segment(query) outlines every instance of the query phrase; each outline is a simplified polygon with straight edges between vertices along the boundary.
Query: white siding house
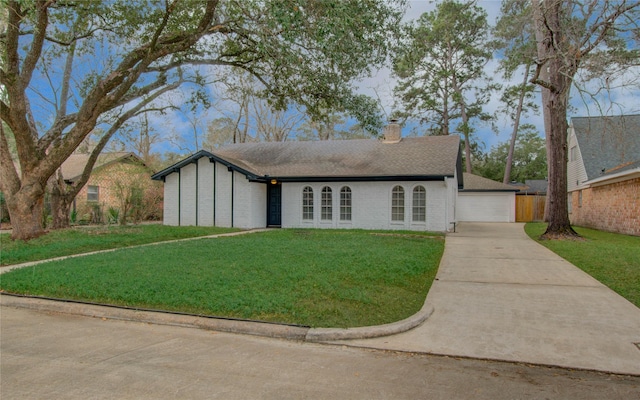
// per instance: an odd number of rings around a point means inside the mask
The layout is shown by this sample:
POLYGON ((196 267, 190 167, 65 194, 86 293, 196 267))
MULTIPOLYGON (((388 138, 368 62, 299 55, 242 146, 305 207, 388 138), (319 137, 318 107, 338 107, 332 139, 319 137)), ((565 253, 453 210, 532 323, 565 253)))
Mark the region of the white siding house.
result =
POLYGON ((273 226, 285 227, 387 229, 445 231, 452 229, 456 216, 457 192, 461 184, 461 160, 458 136, 407 138, 401 140, 399 130, 392 125, 387 130, 384 140, 372 139, 310 142, 248 143, 225 146, 213 152, 201 151, 154 175, 153 179, 165 181, 165 225, 196 225, 250 228, 273 226))

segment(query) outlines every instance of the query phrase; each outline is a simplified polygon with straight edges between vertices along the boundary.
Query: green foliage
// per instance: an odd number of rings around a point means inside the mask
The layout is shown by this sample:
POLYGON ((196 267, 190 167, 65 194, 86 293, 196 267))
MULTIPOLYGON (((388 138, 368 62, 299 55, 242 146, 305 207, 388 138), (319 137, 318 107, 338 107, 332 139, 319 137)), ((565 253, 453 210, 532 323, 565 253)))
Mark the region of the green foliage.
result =
POLYGON ((110 207, 109 206, 108 213, 108 221, 107 219, 108 224, 114 224, 118 223, 119 219, 119 216, 120 212, 118 208, 110 207))
POLYGON ((529 1, 517 0, 503 0, 501 7, 501 15, 492 31, 493 35, 493 40, 491 44, 498 52, 500 59, 500 67, 506 80, 510 79, 516 71, 524 65, 532 64, 537 54, 534 28, 531 22, 531 13, 529 1))
POLYGON ((28 241, 11 240, 8 234, 0 234, 0 265, 9 265, 99 250, 103 250, 176 239, 188 238, 236 231, 239 229, 211 227, 174 227, 155 224, 151 225, 121 226, 94 226, 78 227, 51 231, 50 233, 28 241))
MULTIPOLYGON (((513 164, 510 181, 523 182, 528 179, 547 179, 547 169, 546 146, 544 138, 540 137, 534 127, 529 125, 524 125, 517 139, 514 151, 513 164)), ((496 146, 492 147, 491 151, 483 156, 475 162, 474 169, 475 173, 490 179, 498 181, 502 181, 504 176, 505 167, 509 149, 509 142, 504 142, 496 146)))
POLYGON ((157 246, 121 250, 113 253, 70 259, 12 271, 3 276, 1 289, 5 291, 138 307, 327 327, 349 327, 382 324, 404 319, 420 310, 436 273, 444 247, 443 239, 413 232, 406 234, 397 232, 381 234, 369 231, 349 231, 284 229, 225 238, 207 239, 157 246))
MULTIPOLYGON (((292 104, 300 105, 313 119, 321 119, 326 109, 355 115, 364 129, 373 130, 381 125, 380 112, 372 108, 377 104, 357 94, 355 82, 383 65, 403 14, 404 0, 283 1, 279 0, 210 1, 198 0, 154 1, 33 1, 3 0, 6 18, 14 23, 5 24, 2 36, 2 70, 0 74, 3 101, 2 120, 8 127, 0 131, 2 147, 7 147, 9 132, 14 134, 21 173, 17 172, 7 150, 1 152, 2 185, 6 195, 24 198, 23 207, 40 207, 44 191, 42 187, 33 188, 33 182, 45 183, 97 125, 105 128, 104 143, 129 120, 145 112, 166 110, 167 93, 183 88, 193 95, 184 103, 185 109, 194 109, 207 104, 211 82, 224 79, 232 67, 243 70, 257 79, 256 90, 272 109, 282 112, 292 104)), ((44 233, 41 226, 14 205, 16 227, 14 237, 25 239, 44 233)))
POLYGON ((572 227, 585 240, 538 240, 545 231, 547 225, 543 223, 527 223, 525 228, 526 233, 532 238, 589 274, 640 308, 640 257, 638 257, 638 249, 640 249, 640 237, 624 235, 577 227, 572 227))
MULTIPOLYGON (((486 89, 493 89, 485 80, 484 67, 493 55, 488 43, 489 29, 486 12, 474 2, 462 2, 447 0, 439 3, 434 11, 424 14, 413 24, 406 28, 404 39, 395 50, 393 61, 393 70, 399 81, 393 92, 400 98, 403 109, 400 113, 407 117, 413 117, 429 125, 435 134, 451 134, 453 121, 459 120, 464 107, 469 119, 480 117, 484 118, 482 107, 488 100, 486 89)), ((455 128, 466 135, 473 130, 468 121, 464 121, 455 128)))

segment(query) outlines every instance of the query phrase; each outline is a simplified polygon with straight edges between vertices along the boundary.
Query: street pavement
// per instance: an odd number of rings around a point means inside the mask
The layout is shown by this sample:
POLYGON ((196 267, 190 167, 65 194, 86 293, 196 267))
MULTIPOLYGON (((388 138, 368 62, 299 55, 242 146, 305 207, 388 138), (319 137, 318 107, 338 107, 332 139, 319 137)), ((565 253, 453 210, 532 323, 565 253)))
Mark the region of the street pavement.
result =
POLYGON ((385 351, 227 333, 182 327, 51 313, 3 306, 0 310, 0 396, 3 400, 22 399, 346 399, 612 399, 640 399, 640 378, 501 362, 433 356, 413 353, 385 351))

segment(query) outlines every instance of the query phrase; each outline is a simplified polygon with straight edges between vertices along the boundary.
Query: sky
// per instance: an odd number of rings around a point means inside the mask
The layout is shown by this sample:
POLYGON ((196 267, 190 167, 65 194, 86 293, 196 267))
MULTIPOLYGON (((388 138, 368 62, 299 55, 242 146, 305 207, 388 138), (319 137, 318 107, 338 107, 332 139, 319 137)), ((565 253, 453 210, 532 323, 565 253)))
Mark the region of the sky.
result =
MULTIPOLYGON (((601 97, 601 105, 599 106, 591 99, 582 98, 572 89, 571 109, 568 117, 587 116, 597 116, 603 113, 599 107, 604 107, 604 112, 615 115, 624 114, 640 114, 640 92, 638 88, 631 90, 624 88, 612 91, 611 99, 601 97)), ((386 112, 390 113, 392 109, 394 80, 389 69, 384 68, 378 71, 376 75, 361 82, 360 89, 364 94, 381 98, 386 112)), ((476 125, 476 139, 484 144, 484 151, 488 152, 491 148, 509 140, 511 135, 511 122, 503 118, 497 120, 498 133, 494 132, 489 125, 476 125)), ((435 4, 432 0, 408 1, 408 7, 404 20, 408 22, 416 19, 425 12, 429 12, 435 9, 435 4)), ((479 0, 478 5, 484 8, 487 13, 489 25, 493 26, 499 17, 501 0, 479 0)), ((521 82, 522 74, 515 74, 511 82, 505 81, 502 76, 496 73, 500 61, 495 58, 486 65, 487 75, 492 77, 500 84, 517 84, 521 82)), ((526 116, 521 123, 529 123, 536 127, 540 135, 544 138, 544 130, 542 114, 526 116)), ((493 113, 501 106, 499 99, 500 95, 496 93, 485 107, 486 112, 493 113)), ((409 128, 403 129, 403 135, 409 134, 409 128)), ((537 98, 540 105, 540 96, 538 92, 537 98)))
MULTIPOLYGON (((183 113, 175 112, 155 121, 156 128, 166 136, 167 131, 186 133, 186 141, 179 145, 174 141, 166 140, 154 146, 153 150, 161 152, 168 151, 187 154, 196 150, 193 138, 193 123, 199 126, 200 131, 205 132, 207 122, 217 116, 221 116, 220 112, 213 112, 193 117, 187 116, 183 113)), ((394 100, 393 96, 394 78, 388 68, 382 68, 371 77, 361 80, 358 84, 359 92, 379 99, 386 115, 391 114, 394 100)), ((483 151, 488 152, 492 147, 509 140, 511 133, 510 121, 500 119, 496 122, 499 132, 494 132, 488 124, 482 125, 476 124, 475 140, 480 142, 483 151)), ((609 110, 609 114, 629 114, 640 113, 640 105, 638 101, 640 97, 640 90, 636 89, 633 91, 621 89, 613 91, 611 101, 607 100, 600 103, 606 108, 614 102, 619 104, 613 110, 609 110)), ((569 117, 576 116, 601 115, 601 112, 591 99, 580 98, 572 91, 572 110, 569 117)), ((405 21, 417 19, 421 14, 435 9, 435 2, 428 0, 409 1, 405 21)), ((497 0, 481 0, 477 3, 487 11, 489 24, 493 25, 499 16, 501 1, 497 0)), ((521 123, 530 123, 536 127, 540 135, 544 136, 542 114, 526 116, 521 123)), ((501 76, 496 75, 499 60, 493 59, 486 66, 487 75, 494 77, 497 82, 505 84, 501 76)), ((494 113, 500 106, 499 99, 500 95, 496 93, 485 107, 484 112, 494 113)), ((427 127, 414 124, 403 129, 403 135, 408 135, 412 126, 420 132, 424 132, 427 127)), ((520 82, 522 75, 514 74, 514 81, 509 83, 515 84, 520 82)))

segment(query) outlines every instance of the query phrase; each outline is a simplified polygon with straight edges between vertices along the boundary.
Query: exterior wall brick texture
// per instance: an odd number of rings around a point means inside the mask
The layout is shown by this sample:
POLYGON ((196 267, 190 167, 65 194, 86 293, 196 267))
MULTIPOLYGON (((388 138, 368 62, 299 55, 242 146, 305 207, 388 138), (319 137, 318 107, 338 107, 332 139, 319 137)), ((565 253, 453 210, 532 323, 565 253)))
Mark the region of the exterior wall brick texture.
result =
MULTIPOLYGON (((78 194, 75 199, 78 218, 85 218, 85 215, 90 214, 94 206, 98 205, 104 214, 111 207, 116 208, 120 208, 120 200, 115 189, 115 182, 126 182, 131 180, 132 176, 140 174, 140 166, 134 164, 120 163, 116 163, 104 167, 92 173, 88 181, 78 194), (98 201, 88 201, 88 186, 98 186, 98 201)), ((153 186, 159 186, 159 184, 150 180, 151 173, 145 172, 140 180, 143 183, 145 191, 153 186)), ((162 205, 160 205, 157 214, 161 214, 162 205)))
POLYGON ((572 191, 570 220, 572 224, 611 232, 640 236, 640 178, 625 181, 597 187, 582 189, 582 204, 580 204, 580 191, 572 191))

